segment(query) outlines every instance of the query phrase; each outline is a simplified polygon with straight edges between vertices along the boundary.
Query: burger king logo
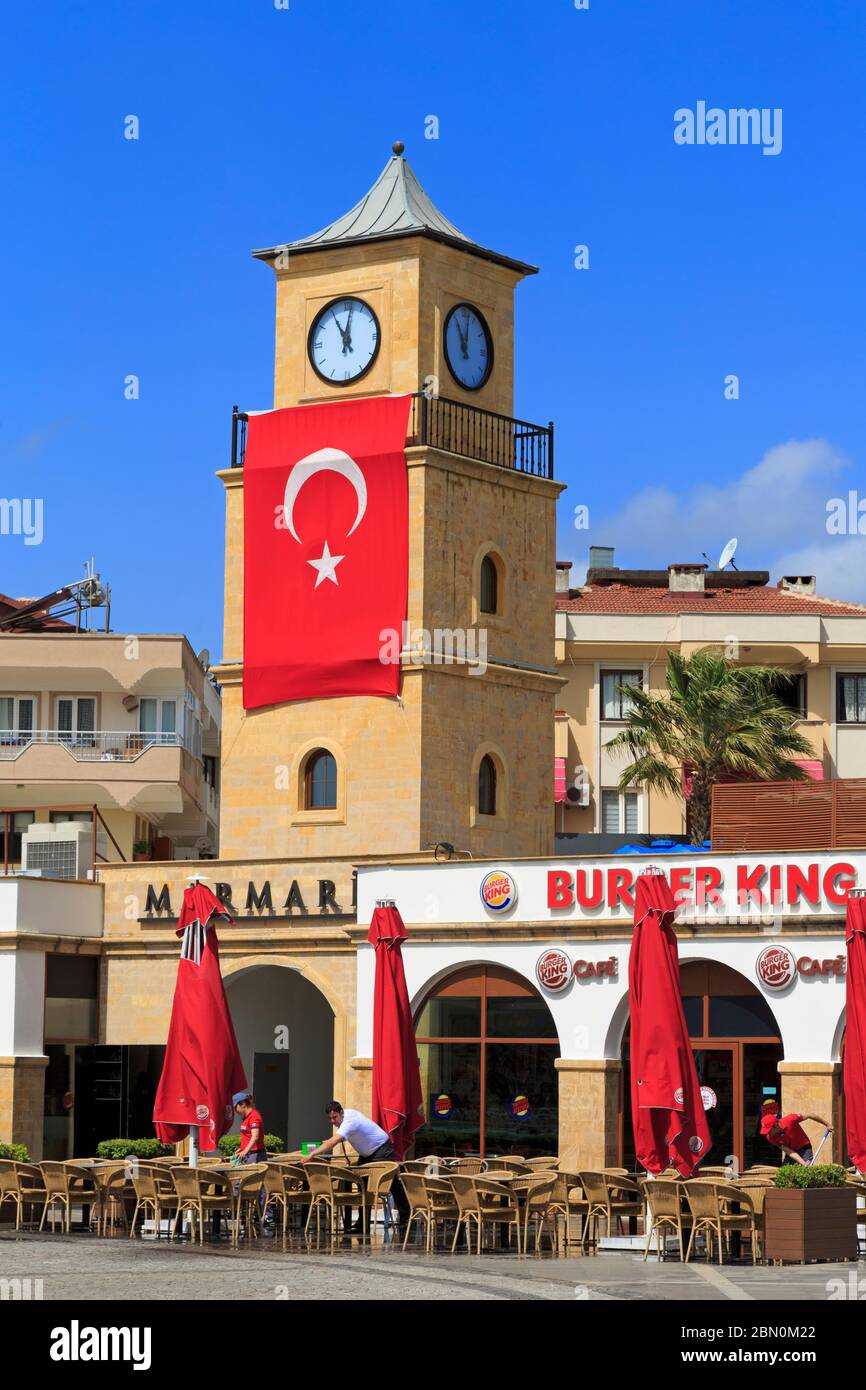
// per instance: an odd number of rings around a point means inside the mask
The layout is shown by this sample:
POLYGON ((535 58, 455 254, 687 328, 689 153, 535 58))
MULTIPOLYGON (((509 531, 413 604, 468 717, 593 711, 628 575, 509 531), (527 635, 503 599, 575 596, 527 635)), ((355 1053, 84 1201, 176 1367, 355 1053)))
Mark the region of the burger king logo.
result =
POLYGON ((446 1118, 450 1116, 453 1107, 451 1097, 444 1093, 436 1096, 434 1100, 434 1113, 439 1118, 446 1118))
POLYGON ((502 913, 513 907, 517 900, 517 885, 512 876, 503 870, 494 870, 485 875, 481 883, 480 891, 482 903, 491 912, 502 913))
POLYGON ((568 955, 560 949, 551 949, 546 951, 538 958, 535 971, 537 980, 540 986, 551 993, 561 993, 566 989, 571 981, 573 972, 572 963, 568 955))
POLYGON ((756 973, 759 980, 767 989, 778 991, 787 987, 796 976, 796 962, 793 954, 787 946, 781 945, 768 946, 760 952, 756 962, 756 973))
POLYGON ((674 1098, 675 1105, 680 1106, 684 1105, 684 1091, 682 1087, 675 1089, 674 1098))
POLYGON ((513 1098, 510 1104, 511 1114, 516 1118, 526 1118, 530 1113, 530 1103, 526 1096, 521 1094, 513 1098))
POLYGON ((209 1109, 205 1104, 200 1104, 195 1107, 196 1118, 204 1123, 209 1117, 209 1109))
POLYGON ((698 1135, 690 1137, 688 1145, 691 1152, 695 1154, 700 1154, 704 1147, 704 1141, 698 1135))

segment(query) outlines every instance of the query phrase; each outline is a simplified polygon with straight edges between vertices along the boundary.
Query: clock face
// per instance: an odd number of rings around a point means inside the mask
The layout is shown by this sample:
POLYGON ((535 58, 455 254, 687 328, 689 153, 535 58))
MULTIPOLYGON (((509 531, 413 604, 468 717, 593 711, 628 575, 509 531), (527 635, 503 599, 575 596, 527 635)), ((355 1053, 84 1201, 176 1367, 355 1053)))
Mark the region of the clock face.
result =
POLYGON ((308 342, 308 353, 312 366, 322 379, 336 386, 343 386, 356 381, 370 369, 378 352, 380 341, 380 329, 375 313, 365 302, 355 297, 349 296, 331 302, 318 313, 311 327, 308 342))
POLYGON ((492 370, 493 360, 492 340, 486 323, 480 312, 467 303, 461 303, 451 309, 446 319, 444 333, 445 355, 450 371, 461 386, 468 390, 477 390, 485 384, 492 370))

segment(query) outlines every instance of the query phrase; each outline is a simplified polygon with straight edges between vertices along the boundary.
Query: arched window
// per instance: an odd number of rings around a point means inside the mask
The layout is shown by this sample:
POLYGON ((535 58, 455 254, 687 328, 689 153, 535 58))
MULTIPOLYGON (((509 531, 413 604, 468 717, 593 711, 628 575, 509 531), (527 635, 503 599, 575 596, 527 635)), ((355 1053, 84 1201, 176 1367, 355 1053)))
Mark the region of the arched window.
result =
POLYGON ((496 614, 498 610, 498 598, 499 576, 496 562, 489 553, 482 559, 480 571, 480 581, 479 604, 480 612, 488 614, 496 614))
POLYGON ((304 778, 304 809, 311 810, 334 809, 337 805, 337 765, 333 754, 324 749, 317 749, 310 754, 307 760, 304 778))
POLYGON ((471 1154, 517 1153, 526 1156, 558 1152, 558 1089, 555 1062, 560 1053, 558 1035, 547 1001, 522 977, 501 967, 475 965, 448 975, 434 987, 416 1017, 416 1036, 422 1079, 422 1092, 428 1101, 427 1122, 415 1135, 416 1153, 471 1154))
POLYGON ((495 764, 491 755, 487 754, 482 759, 479 767, 478 780, 478 814, 494 816, 496 813, 497 773, 495 764))

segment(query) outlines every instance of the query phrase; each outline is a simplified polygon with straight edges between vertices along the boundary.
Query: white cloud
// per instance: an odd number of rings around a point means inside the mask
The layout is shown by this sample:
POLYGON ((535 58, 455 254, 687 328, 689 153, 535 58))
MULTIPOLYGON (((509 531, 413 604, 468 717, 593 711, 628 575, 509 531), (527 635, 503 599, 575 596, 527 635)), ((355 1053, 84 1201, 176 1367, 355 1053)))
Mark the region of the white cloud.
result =
MULTIPOLYGON (((866 537, 831 536, 826 532, 827 504, 831 497, 846 496, 851 482, 843 477, 851 462, 825 439, 792 440, 769 449, 756 465, 724 485, 697 484, 678 494, 664 488, 646 488, 629 498, 618 512, 591 518, 591 531, 579 533, 586 546, 573 558, 585 567, 587 547, 593 540, 616 547, 616 562, 625 567, 665 568, 669 563, 699 559, 704 550, 715 562, 728 538, 738 537, 737 562, 741 568, 769 569, 773 580, 783 573, 817 574, 819 592, 836 598, 866 598, 866 537)), ((576 563, 572 583, 580 583, 580 574, 576 563)))

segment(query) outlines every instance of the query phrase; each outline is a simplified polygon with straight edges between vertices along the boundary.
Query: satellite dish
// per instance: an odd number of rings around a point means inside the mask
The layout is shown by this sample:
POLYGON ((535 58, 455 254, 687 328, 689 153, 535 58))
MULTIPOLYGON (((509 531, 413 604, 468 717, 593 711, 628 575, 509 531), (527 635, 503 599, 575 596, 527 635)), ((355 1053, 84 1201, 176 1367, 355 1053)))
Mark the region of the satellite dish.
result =
POLYGON ((210 666, 210 654, 209 649, 205 648, 198 653, 197 659, 204 669, 208 670, 210 666))
POLYGON ((738 541, 735 536, 725 545, 719 558, 718 565, 718 570, 724 570, 728 564, 732 562, 737 549, 738 541))

